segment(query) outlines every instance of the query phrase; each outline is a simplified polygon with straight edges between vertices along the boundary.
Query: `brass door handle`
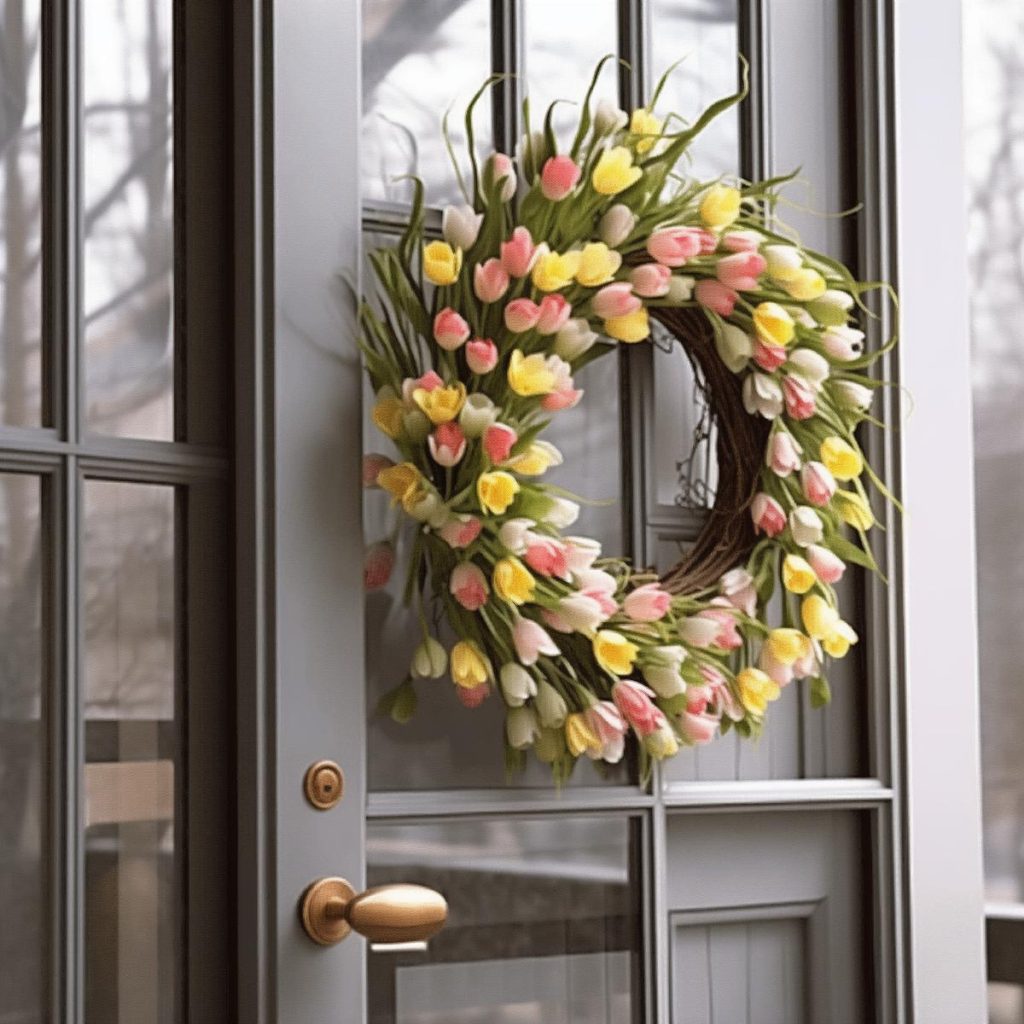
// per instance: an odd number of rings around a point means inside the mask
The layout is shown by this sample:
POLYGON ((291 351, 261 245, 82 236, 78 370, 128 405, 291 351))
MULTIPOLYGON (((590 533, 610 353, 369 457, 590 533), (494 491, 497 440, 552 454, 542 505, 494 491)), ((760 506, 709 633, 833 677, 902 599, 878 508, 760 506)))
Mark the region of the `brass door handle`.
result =
POLYGON ((332 945, 342 940, 353 930, 370 940, 373 948, 425 948, 426 941, 442 929, 447 919, 447 903, 440 893, 422 886, 410 884, 391 884, 370 888, 358 894, 346 879, 338 877, 325 877, 313 882, 304 892, 300 902, 300 916, 304 930, 313 941, 322 945, 332 945))

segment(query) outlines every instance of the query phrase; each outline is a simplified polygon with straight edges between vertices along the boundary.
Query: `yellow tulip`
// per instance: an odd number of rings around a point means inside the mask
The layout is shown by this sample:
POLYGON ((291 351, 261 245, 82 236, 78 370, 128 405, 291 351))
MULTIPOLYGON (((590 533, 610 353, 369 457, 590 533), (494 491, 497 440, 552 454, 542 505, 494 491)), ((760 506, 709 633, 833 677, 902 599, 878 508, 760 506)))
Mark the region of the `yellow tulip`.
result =
POLYGON ((377 402, 372 411, 372 418, 376 427, 393 440, 397 439, 402 433, 403 416, 405 411, 404 405, 400 399, 392 397, 377 402))
POLYGON ((577 757, 588 750, 598 752, 602 747, 599 739, 589 726, 583 714, 576 712, 567 717, 564 728, 566 743, 572 756, 577 757))
POLYGON ((528 569, 515 557, 506 557, 497 562, 493 571, 492 580, 495 593, 502 599, 517 606, 531 601, 534 595, 535 581, 528 569))
POLYGON ((648 313, 645 307, 641 308, 631 313, 621 316, 608 318, 603 325, 604 332, 610 337, 626 343, 635 343, 645 340, 650 334, 650 330, 648 313))
POLYGON ((821 461, 837 480, 848 481, 858 477, 863 470, 863 460, 860 454, 850 445, 839 437, 832 436, 825 439, 821 444, 819 451, 821 461))
POLYGON ((479 650, 476 644, 471 641, 458 641, 451 650, 450 661, 452 678, 456 685, 465 689, 473 689, 488 682, 491 674, 488 660, 479 650))
POLYGON ((494 471, 481 474, 477 481, 477 495, 481 508, 484 512, 496 515, 502 515, 512 503, 520 489, 520 485, 511 474, 501 471, 494 471))
POLYGON ((872 527, 875 521, 872 510, 865 500, 857 493, 839 490, 833 497, 833 504, 841 518, 845 523, 862 531, 866 531, 872 527))
POLYGON ((756 307, 753 314, 754 325, 757 333, 765 343, 777 346, 787 346, 792 340, 795 333, 795 325, 789 313, 781 306, 773 302, 763 302, 756 307))
POLYGON ((671 726, 666 723, 643 738, 643 744, 646 751, 656 760, 661 760, 675 755, 679 749, 679 743, 671 726))
POLYGON ((556 447, 548 442, 539 441, 533 443, 521 454, 507 461, 503 465, 521 475, 528 476, 541 475, 554 465, 560 465, 562 461, 562 455, 556 447))
POLYGON ((552 252, 543 253, 537 260, 532 271, 531 279, 535 287, 544 292, 550 292, 565 288, 572 283, 581 263, 581 252, 571 251, 563 254, 552 252))
POLYGON ((859 639, 856 633, 848 623, 840 620, 830 634, 823 638, 822 645, 826 652, 832 657, 838 659, 845 657, 851 645, 856 643, 859 639))
POLYGON ((735 221, 739 214, 741 202, 741 194, 736 188, 720 185, 715 185, 707 192, 700 205, 700 213, 705 225, 709 228, 716 229, 724 228, 735 221))
POLYGON ((768 636, 765 645, 769 653, 774 660, 785 665, 790 665, 808 655, 811 649, 810 639, 798 630, 791 628, 778 628, 771 631, 768 636))
POLYGON ((637 108, 632 114, 629 129, 634 135, 647 136, 636 141, 634 145, 638 153, 643 154, 649 152, 658 140, 657 138, 661 133, 663 126, 662 120, 656 117, 652 112, 645 108, 637 108))
POLYGON ((808 634, 815 639, 821 640, 833 633, 839 620, 838 612, 822 596, 815 594, 805 598, 801 605, 801 616, 804 627, 808 634))
POLYGON ((395 503, 402 501, 408 496, 415 493, 421 488, 423 479, 419 470, 413 463, 405 462, 381 470, 377 478, 378 485, 391 495, 395 503))
POLYGON ((632 671, 639 649, 637 645, 629 641, 615 630, 599 630, 592 641, 593 652, 599 665, 607 671, 619 676, 626 676, 632 671))
POLYGON ((461 270, 463 258, 462 249, 454 248, 444 241, 432 241, 423 248, 423 271, 427 278, 436 285, 452 285, 458 278, 461 270))
POLYGON ((596 287, 612 281, 622 262, 622 255, 602 242, 586 244, 580 253, 580 263, 576 273, 576 279, 578 283, 587 287, 596 287))
POLYGON ((763 716, 769 703, 777 699, 781 693, 779 685, 775 682, 764 672, 755 668, 745 668, 738 674, 736 679, 740 700, 746 710, 757 716, 763 716))
POLYGON ((817 581, 816 575, 807 561, 800 556, 790 554, 784 559, 782 569, 783 582, 786 589, 792 593, 803 594, 810 590, 817 581))
POLYGON ((616 195, 636 183, 642 175, 641 169, 633 165, 633 156, 627 147, 617 146, 603 152, 592 174, 592 185, 595 191, 603 195, 616 195))
POLYGON ((526 356, 519 350, 514 350, 511 355, 507 375, 509 386, 518 395, 528 397, 549 394, 554 388, 556 381, 555 375, 548 365, 545 356, 539 353, 526 356))
POLYGON ((433 424, 437 425, 454 420, 459 414, 466 400, 466 386, 460 382, 454 385, 439 387, 429 390, 418 388, 413 391, 412 398, 433 424))
POLYGON ((794 275, 783 284, 785 291, 793 298, 802 301, 811 301, 820 297, 827 289, 826 281, 819 272, 811 268, 804 267, 796 271, 794 275))

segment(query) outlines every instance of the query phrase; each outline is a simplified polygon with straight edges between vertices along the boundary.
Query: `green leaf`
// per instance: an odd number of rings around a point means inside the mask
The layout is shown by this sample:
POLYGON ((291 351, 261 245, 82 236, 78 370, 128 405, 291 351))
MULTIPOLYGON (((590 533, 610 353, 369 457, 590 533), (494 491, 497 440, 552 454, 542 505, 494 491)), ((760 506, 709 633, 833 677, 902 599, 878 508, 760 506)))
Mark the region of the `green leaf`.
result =
POLYGON ((809 693, 811 706, 816 709, 827 705, 831 699, 831 692, 829 684, 826 678, 822 676, 814 677, 810 680, 810 689, 809 693))
POLYGON ((416 710, 418 698, 411 681, 407 679, 397 687, 384 695, 378 703, 377 710, 379 714, 386 715, 399 724, 405 724, 411 719, 416 710))

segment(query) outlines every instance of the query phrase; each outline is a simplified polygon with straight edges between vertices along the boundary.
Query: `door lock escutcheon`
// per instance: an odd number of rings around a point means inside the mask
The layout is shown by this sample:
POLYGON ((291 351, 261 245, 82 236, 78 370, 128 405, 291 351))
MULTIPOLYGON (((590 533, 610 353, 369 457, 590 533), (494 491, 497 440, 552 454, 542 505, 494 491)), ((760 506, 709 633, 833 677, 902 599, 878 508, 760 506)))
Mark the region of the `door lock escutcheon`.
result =
POLYGON ((311 764, 305 773, 303 787, 308 802, 317 810, 329 810, 340 802, 344 794, 344 775, 339 765, 331 760, 320 760, 311 764))

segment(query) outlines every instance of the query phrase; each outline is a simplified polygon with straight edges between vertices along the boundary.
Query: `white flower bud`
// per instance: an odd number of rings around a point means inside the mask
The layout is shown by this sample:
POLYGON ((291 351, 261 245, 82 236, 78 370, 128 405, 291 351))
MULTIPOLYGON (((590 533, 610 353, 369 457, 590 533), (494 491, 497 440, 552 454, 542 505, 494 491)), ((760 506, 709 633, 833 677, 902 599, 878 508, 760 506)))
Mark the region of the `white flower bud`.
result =
POLYGON ((693 277, 685 275, 672 275, 669 281, 668 290, 665 296, 666 300, 671 303, 679 303, 691 300, 696 282, 693 277))
POLYGON ((417 646, 413 656, 410 668, 411 675, 416 678, 433 679, 440 678, 445 672, 447 665, 447 654, 443 646, 434 637, 428 637, 417 646))
POLYGON ((626 240, 635 228, 636 222, 636 217, 628 207, 623 204, 619 203, 610 207, 601 218, 598 233, 602 241, 611 248, 616 248, 626 240))
POLYGON ((590 349, 599 336, 590 329, 588 321, 584 318, 572 318, 556 334, 554 344, 554 353, 561 358, 570 362, 576 359, 590 349))
POLYGON ((606 98, 602 98, 597 104, 593 118, 594 129, 598 136, 606 135, 624 128, 627 124, 629 119, 627 113, 606 98))
POLYGON ((852 381, 836 381, 833 385, 833 389, 837 402, 842 408, 860 411, 866 410, 871 404, 873 397, 873 391, 868 387, 852 381))
POLYGON ((467 397, 459 416, 459 425, 467 438, 474 439, 480 437, 489 426, 497 421, 497 410, 490 398, 481 393, 472 393, 467 397))
POLYGON ((506 703, 511 707, 521 707, 530 698, 537 694, 537 687, 535 679, 525 668, 514 662, 510 662, 501 667, 499 671, 499 681, 506 703))
POLYGON ((753 340, 747 333, 736 325, 724 323, 720 332, 715 333, 715 343, 718 354, 725 366, 733 373, 738 373, 745 367, 753 352, 753 340))
POLYGON ((476 242, 483 220, 483 214, 475 212, 472 206, 464 204, 458 206, 450 205, 445 208, 442 215, 442 233, 444 238, 451 246, 460 248, 464 251, 468 251, 476 242))
POLYGON ((808 506, 799 506, 789 514, 789 527, 794 540, 801 547, 816 544, 823 538, 823 524, 817 512, 808 506))

